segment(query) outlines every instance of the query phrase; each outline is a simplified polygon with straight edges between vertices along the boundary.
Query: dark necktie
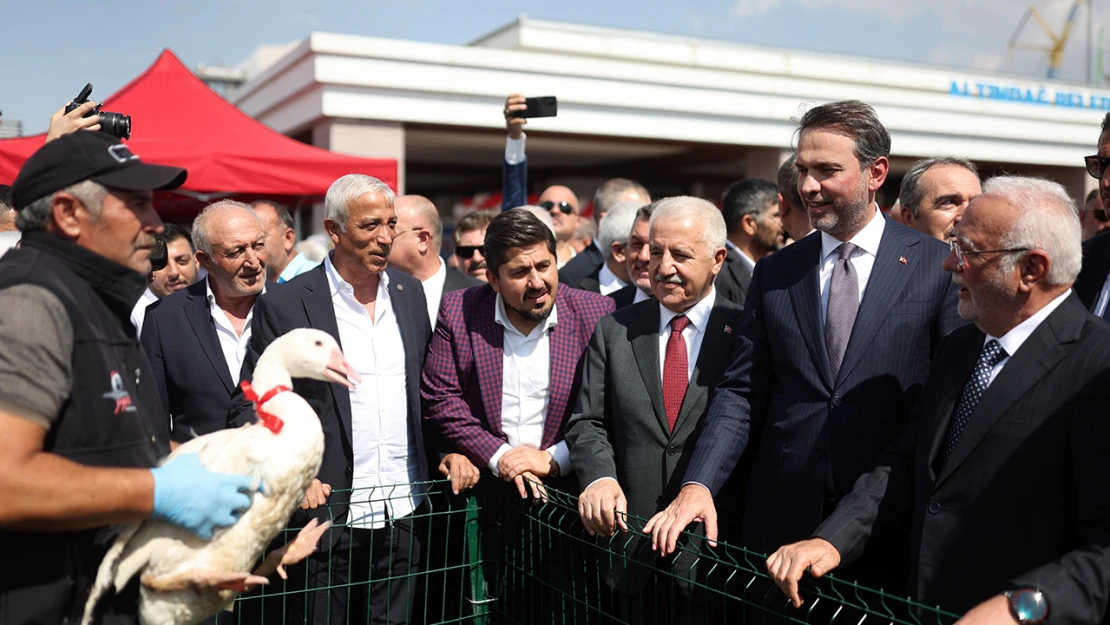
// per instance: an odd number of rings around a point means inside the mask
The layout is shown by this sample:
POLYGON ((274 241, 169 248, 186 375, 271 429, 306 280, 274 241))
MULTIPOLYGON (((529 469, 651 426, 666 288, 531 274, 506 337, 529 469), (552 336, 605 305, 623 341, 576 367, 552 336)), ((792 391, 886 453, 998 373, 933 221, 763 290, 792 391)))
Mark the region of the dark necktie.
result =
POLYGON ((965 385, 942 445, 935 468, 938 474, 950 456, 989 384, 991 370, 1008 355, 997 340, 992 339, 985 344, 971 376, 965 385))
POLYGON ((830 281, 825 330, 825 338, 830 369, 834 383, 837 379, 859 307, 859 287, 858 278, 850 259, 857 246, 851 243, 845 242, 838 247, 839 257, 834 267, 830 281))
POLYGON ((666 346, 663 379, 663 385, 664 405, 670 431, 674 430, 689 382, 687 349, 682 333, 689 323, 689 319, 684 315, 675 316, 670 322, 671 333, 666 346))

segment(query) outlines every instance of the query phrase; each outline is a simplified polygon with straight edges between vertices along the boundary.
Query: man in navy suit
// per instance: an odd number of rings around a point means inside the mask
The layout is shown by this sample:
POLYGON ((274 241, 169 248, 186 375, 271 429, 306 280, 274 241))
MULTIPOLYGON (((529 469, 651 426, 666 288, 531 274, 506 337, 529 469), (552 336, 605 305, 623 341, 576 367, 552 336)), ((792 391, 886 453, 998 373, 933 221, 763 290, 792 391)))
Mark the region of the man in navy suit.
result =
POLYGON ((224 429, 226 417, 251 335, 251 319, 255 302, 264 289, 266 278, 266 235, 259 217, 245 204, 224 200, 206 207, 194 221, 193 238, 197 247, 196 257, 208 272, 207 277, 152 304, 147 311, 141 335, 142 344, 151 362, 154 379, 172 421, 171 445, 181 444, 195 437, 224 429))
MULTIPOLYGON (((325 440, 323 464, 300 507, 322 522, 329 519, 337 526, 326 535, 318 552, 306 560, 308 599, 290 602, 296 611, 308 604, 304 620, 319 625, 329 623, 329 615, 345 614, 349 603, 351 622, 408 623, 416 589, 412 576, 420 572, 424 534, 420 527, 425 494, 419 483, 428 480, 419 395, 420 376, 431 331, 423 289, 417 278, 385 266, 396 231, 393 191, 379 179, 353 173, 334 182, 327 194, 325 227, 335 247, 321 265, 283 285, 275 286, 256 302, 250 346, 241 376, 248 381, 261 354, 273 340, 295 328, 310 327, 332 334, 363 381, 352 390, 335 383, 296 379, 292 389, 304 398, 320 418, 325 440), (358 578, 373 580, 369 587, 345 585, 358 578)), ((236 426, 254 418, 254 406, 237 390, 229 417, 236 426)), ((294 524, 308 521, 304 513, 293 517, 294 524)))
MULTIPOLYGON (((809 537, 882 450, 906 427, 910 410, 925 381, 934 348, 947 333, 963 323, 958 316, 956 290, 942 266, 950 247, 928 236, 885 219, 874 200, 888 173, 890 137, 871 107, 855 100, 814 107, 801 118, 796 161, 800 193, 819 236, 809 236, 761 260, 756 266, 749 289, 741 341, 737 342, 729 371, 716 390, 679 496, 648 524, 656 548, 671 554, 678 536, 691 521, 704 521, 708 538, 717 537, 717 514, 713 500, 751 441, 755 443, 744 508, 742 545, 762 552, 809 537)), ((884 568, 879 562, 860 567, 869 571, 884 568)), ((904 540, 896 531, 889 540, 904 540)))

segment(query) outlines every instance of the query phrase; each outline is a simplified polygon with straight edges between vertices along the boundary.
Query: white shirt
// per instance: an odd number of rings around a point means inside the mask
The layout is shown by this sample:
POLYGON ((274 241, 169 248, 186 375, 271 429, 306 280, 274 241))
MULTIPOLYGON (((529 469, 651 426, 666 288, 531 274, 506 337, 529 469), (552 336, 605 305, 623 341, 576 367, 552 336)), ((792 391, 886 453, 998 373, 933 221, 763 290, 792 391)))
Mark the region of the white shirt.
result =
POLYGON ((136 334, 140 336, 145 318, 146 310, 148 306, 159 300, 158 296, 154 293, 148 286, 136 304, 131 314, 130 320, 136 330, 136 334))
MULTIPOLYGON (((872 271, 885 226, 885 219, 880 211, 876 208, 874 217, 860 232, 849 241, 857 246, 850 259, 859 282, 858 295, 861 302, 872 271)), ((821 263, 819 277, 819 283, 821 302, 821 319, 824 326, 828 303, 829 287, 833 270, 839 258, 840 241, 825 232, 821 232, 821 263)))
POLYGON ((441 301, 447 273, 447 268, 445 263, 437 256, 439 263, 439 267, 435 274, 422 282, 424 292, 431 326, 434 330, 441 301))
POLYGON ((1091 312, 1097 316, 1102 317, 1105 313, 1108 303, 1110 303, 1110 272, 1108 274, 1096 303, 1095 309, 1091 312))
POLYGON ((353 465, 349 522, 355 527, 375 529, 385 527, 388 520, 410 515, 422 500, 423 489, 406 486, 420 481, 419 464, 409 415, 406 388, 405 353, 400 331, 391 301, 388 274, 380 273, 373 318, 354 296, 354 288, 337 273, 329 256, 324 260, 341 343, 348 362, 361 376, 362 382, 349 391, 351 405, 353 465))
POLYGON ((1069 290, 1057 297, 1027 319, 1016 326, 1000 338, 989 335, 984 338, 984 345, 991 340, 998 340, 1007 355, 994 366, 991 372, 987 383, 988 387, 994 380, 1011 358, 1044 320, 1065 301, 1072 291, 1069 290))
MULTIPOLYGON (((237 334, 228 316, 216 302, 214 294, 211 288, 211 281, 205 278, 207 298, 211 316, 215 323, 216 331, 223 356, 233 382, 238 382, 242 365, 251 337, 251 322, 253 314, 253 304, 246 317, 241 335, 237 334)), ((266 292, 264 285, 262 293, 266 292)))
POLYGON ((635 293, 634 297, 633 304, 650 299, 654 296, 653 295, 644 291, 637 287, 635 293))
POLYGON ((508 165, 516 165, 524 161, 526 157, 525 153, 526 139, 526 135, 522 133, 522 137, 518 139, 507 137, 505 153, 505 160, 508 165))
POLYGON ((666 308, 660 302, 659 348, 659 369, 660 380, 663 380, 666 356, 666 348, 672 332, 670 324, 672 319, 681 314, 685 314, 690 322, 682 332, 687 352, 687 373, 688 379, 692 376, 704 337, 707 323, 716 299, 715 287, 704 298, 684 313, 677 313, 666 308))
POLYGON ((627 283, 614 274, 604 262, 600 269, 598 278, 599 282, 600 295, 608 295, 627 286, 627 283))
MULTIPOLYGON (((525 444, 538 448, 542 443, 544 427, 549 400, 550 366, 550 333, 557 323, 557 306, 553 306, 551 313, 545 321, 539 324, 526 336, 513 326, 506 311, 502 297, 499 293, 496 298, 495 323, 503 327, 503 366, 502 429, 507 439, 490 459, 489 466, 495 475, 499 475, 498 462, 507 451, 525 444)), ((572 472, 567 444, 561 441, 546 449, 559 465, 561 474, 572 472)))

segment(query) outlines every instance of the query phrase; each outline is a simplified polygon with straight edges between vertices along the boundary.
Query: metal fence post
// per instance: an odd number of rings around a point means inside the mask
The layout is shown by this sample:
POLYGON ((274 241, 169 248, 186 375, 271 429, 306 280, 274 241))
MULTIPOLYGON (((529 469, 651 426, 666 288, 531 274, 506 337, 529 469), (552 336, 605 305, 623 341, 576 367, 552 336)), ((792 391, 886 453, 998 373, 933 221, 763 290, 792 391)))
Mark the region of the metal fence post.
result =
POLYGON ((482 543, 483 538, 481 525, 479 520, 480 506, 477 495, 472 491, 466 497, 465 517, 466 537, 466 564, 469 570, 468 578, 469 582, 467 601, 470 607, 473 625, 488 625, 492 622, 489 606, 496 599, 490 597, 489 589, 485 574, 482 543))

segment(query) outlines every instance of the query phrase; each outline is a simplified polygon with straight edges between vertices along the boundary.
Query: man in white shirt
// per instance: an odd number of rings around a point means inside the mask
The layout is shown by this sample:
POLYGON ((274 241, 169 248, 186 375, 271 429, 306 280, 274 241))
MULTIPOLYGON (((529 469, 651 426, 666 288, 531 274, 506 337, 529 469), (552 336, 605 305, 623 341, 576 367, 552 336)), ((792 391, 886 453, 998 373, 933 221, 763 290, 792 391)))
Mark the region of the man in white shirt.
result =
POLYGON ((629 236, 638 211, 643 205, 637 202, 621 202, 614 206, 601 221, 597 238, 597 243, 606 255, 605 262, 588 276, 572 284, 573 287, 600 293, 604 295, 610 295, 629 285, 628 265, 626 260, 629 236))
MULTIPOLYGON (((297 327, 312 327, 329 333, 339 342, 348 361, 363 379, 353 390, 337 384, 295 379, 293 390, 306 399, 320 419, 325 435, 324 457, 318 478, 313 482, 292 524, 304 524, 310 517, 344 526, 325 535, 319 551, 307 559, 307 600, 291 602, 292 619, 323 625, 342 614, 352 622, 409 623, 417 589, 414 576, 421 572, 425 494, 421 483, 428 480, 422 429, 419 393, 420 372, 431 331, 421 282, 387 265, 397 226, 392 189, 378 179, 353 173, 336 180, 326 194, 324 227, 335 246, 323 263, 290 283, 273 288, 257 301, 249 352, 241 376, 248 380, 260 355, 275 338, 297 327), (369 577, 370 585, 356 583, 369 577)), ((237 393, 229 417, 235 426, 253 419, 253 406, 237 393)))
POLYGON ((186 229, 176 224, 166 223, 162 234, 156 236, 166 244, 167 255, 166 266, 161 269, 152 272, 148 280, 149 285, 132 311, 131 320, 137 334, 141 334, 146 311, 150 305, 173 292, 186 288, 197 280, 198 266, 191 237, 186 229))
POLYGON ((435 205, 425 197, 414 195, 396 197, 394 206, 397 217, 397 229, 389 255, 390 265, 420 280, 424 290, 431 325, 434 329, 441 299, 444 293, 477 285, 482 283, 446 265, 440 256, 443 232, 443 225, 435 205))
MULTIPOLYGON (((206 207, 194 221, 192 238, 196 245, 196 258, 208 271, 206 278, 159 300, 147 310, 141 336, 142 343, 151 361, 154 378, 171 420, 171 441, 175 445, 224 428, 233 393, 239 381, 240 371, 251 336, 251 322, 255 301, 264 290, 266 258, 265 234, 260 221, 247 205, 224 199, 206 207)), ((177 257, 171 252, 171 265, 177 257)))
POLYGON ((781 218, 778 189, 775 183, 763 179, 749 178, 731 184, 722 195, 722 213, 728 230, 726 263, 718 277, 716 285, 721 296, 743 306, 756 262, 780 248, 784 231, 781 218))
MULTIPOLYGON (((525 209, 512 209, 499 214, 488 226, 484 243, 489 285, 446 294, 424 369, 421 390, 426 407, 425 420, 457 453, 446 456, 440 470, 457 482, 457 474, 476 466, 509 483, 515 499, 540 495, 539 481, 567 491, 575 482, 565 476, 573 471, 564 437, 565 423, 573 407, 580 376, 579 364, 598 319, 615 309, 611 298, 559 285, 555 259, 556 238, 541 220, 525 209)), ((498 499, 503 498, 505 488, 495 489, 498 499)), ((575 606, 567 606, 567 613, 578 612, 575 606)), ((548 547, 557 553, 559 545, 548 547)))
MULTIPOLYGON (((681 583, 683 592, 676 593, 668 574, 655 575, 653 567, 669 568, 666 563, 658 562, 638 524, 625 521, 625 512, 646 520, 678 492, 688 453, 697 440, 711 388, 720 380, 738 334, 743 308, 718 296, 713 283, 725 260, 725 223, 719 210, 709 202, 687 196, 659 201, 649 223, 650 271, 656 297, 622 309, 600 321, 586 355, 580 399, 566 431, 571 458, 577 469, 580 484, 579 513, 590 534, 612 535, 619 528, 633 532, 614 541, 627 555, 610 568, 602 563, 605 582, 619 591, 622 619, 630 623, 655 622, 651 613, 692 616, 703 607, 687 600, 690 585, 681 583)), ((688 561, 678 564, 672 572, 680 579, 691 572, 688 561)))

